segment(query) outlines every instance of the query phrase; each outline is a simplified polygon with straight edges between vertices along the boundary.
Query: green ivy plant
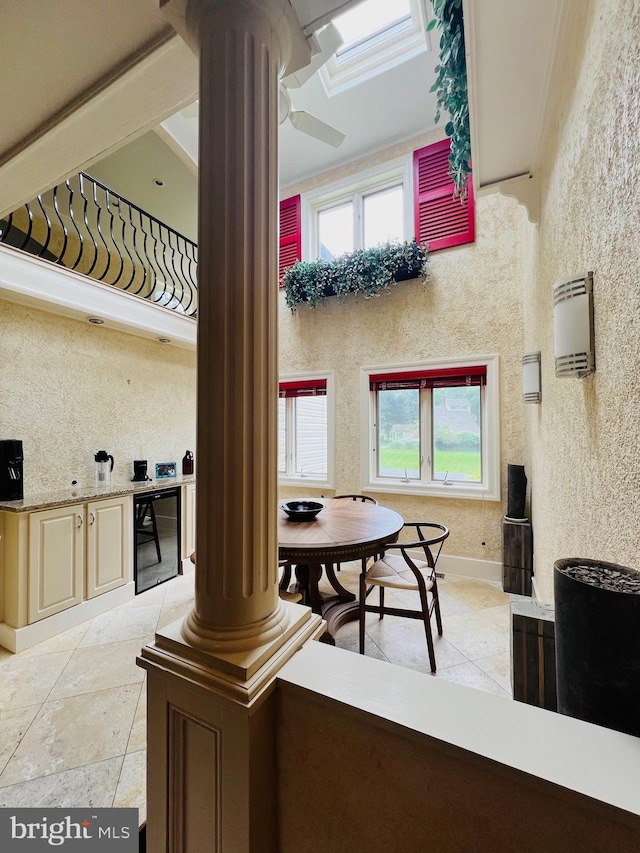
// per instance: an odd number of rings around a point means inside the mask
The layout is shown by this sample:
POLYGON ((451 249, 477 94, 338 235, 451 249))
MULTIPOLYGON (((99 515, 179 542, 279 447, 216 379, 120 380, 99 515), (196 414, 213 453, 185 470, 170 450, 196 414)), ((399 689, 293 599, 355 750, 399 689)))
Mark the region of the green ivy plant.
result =
POLYGON ((294 313, 297 305, 306 302, 312 309, 325 297, 335 295, 342 297, 352 294, 361 294, 366 299, 379 295, 383 291, 388 291, 397 281, 419 277, 426 283, 428 279, 428 248, 413 241, 381 244, 367 249, 359 249, 342 255, 332 260, 299 261, 284 272, 283 281, 287 305, 294 313))
POLYGON ((454 183, 454 195, 460 195, 462 201, 466 198, 467 177, 471 171, 470 165, 471 151, 467 81, 462 0, 433 0, 434 15, 427 27, 428 32, 437 26, 441 29, 439 63, 435 69, 437 76, 436 81, 429 91, 437 93, 437 109, 434 122, 439 122, 442 109, 449 113, 449 120, 445 127, 445 132, 451 139, 451 148, 449 160, 449 171, 454 183))

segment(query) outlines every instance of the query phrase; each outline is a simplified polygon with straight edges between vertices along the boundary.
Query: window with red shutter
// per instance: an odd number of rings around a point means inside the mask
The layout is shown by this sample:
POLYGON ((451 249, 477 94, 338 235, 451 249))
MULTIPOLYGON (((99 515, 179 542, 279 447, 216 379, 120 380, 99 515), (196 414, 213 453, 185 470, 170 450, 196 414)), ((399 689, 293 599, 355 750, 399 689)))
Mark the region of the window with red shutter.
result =
POLYGON ((278 416, 278 467, 280 482, 286 484, 304 480, 305 485, 329 486, 333 476, 332 448, 333 436, 333 380, 330 374, 316 374, 312 376, 283 378, 279 383, 278 416))
POLYGON ((393 493, 496 500, 500 498, 500 470, 498 356, 491 355, 365 369, 361 370, 362 394, 368 393, 369 407, 367 423, 363 422, 362 440, 369 452, 363 458, 361 490, 393 493))
POLYGON ((474 204, 472 177, 468 178, 466 199, 462 204, 459 197, 453 198, 453 182, 448 172, 449 164, 450 138, 441 141, 414 152, 414 191, 415 231, 416 239, 421 243, 426 242, 430 252, 475 241, 474 204))
POLYGON ((280 201, 279 222, 279 255, 278 276, 279 286, 282 287, 282 280, 285 271, 301 258, 301 215, 300 194, 280 201))

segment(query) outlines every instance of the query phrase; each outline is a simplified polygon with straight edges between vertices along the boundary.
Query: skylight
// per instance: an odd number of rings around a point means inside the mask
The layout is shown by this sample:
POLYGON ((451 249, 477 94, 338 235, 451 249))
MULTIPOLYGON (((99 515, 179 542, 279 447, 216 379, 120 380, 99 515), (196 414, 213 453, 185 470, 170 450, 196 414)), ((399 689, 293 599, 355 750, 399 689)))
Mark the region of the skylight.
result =
POLYGON ((427 49, 428 35, 425 31, 427 19, 425 0, 365 0, 332 20, 343 39, 343 46, 319 71, 326 92, 329 97, 361 83, 410 59, 427 49))
POLYGON ((334 23, 342 36, 344 43, 338 52, 338 57, 344 57, 358 47, 369 47, 369 42, 377 44, 403 30, 411 27, 411 9, 410 0, 363 0, 365 1, 334 19, 334 23))

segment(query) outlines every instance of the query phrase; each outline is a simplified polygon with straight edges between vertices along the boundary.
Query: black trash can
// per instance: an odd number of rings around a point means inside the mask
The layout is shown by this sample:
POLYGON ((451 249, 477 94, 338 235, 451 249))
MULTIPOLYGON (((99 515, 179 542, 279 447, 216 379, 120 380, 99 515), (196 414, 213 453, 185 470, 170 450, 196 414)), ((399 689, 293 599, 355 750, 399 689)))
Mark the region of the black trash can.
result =
POLYGON ((554 565, 556 662, 558 712, 640 737, 640 572, 613 563, 577 558, 557 560, 554 565))

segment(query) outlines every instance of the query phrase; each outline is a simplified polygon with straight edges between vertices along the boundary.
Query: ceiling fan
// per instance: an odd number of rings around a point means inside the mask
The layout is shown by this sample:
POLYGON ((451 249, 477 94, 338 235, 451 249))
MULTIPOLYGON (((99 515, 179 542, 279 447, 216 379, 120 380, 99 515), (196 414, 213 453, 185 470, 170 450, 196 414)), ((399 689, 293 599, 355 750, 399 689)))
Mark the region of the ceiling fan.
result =
MULTIPOLYGON (((312 58, 310 64, 286 77, 280 82, 278 108, 280 125, 288 120, 295 129, 337 148, 346 138, 342 132, 305 110, 297 110, 293 107, 289 90, 302 87, 334 54, 344 41, 334 24, 330 23, 314 35, 319 49, 312 58)), ((181 114, 186 118, 198 117, 198 101, 181 110, 181 114)))

